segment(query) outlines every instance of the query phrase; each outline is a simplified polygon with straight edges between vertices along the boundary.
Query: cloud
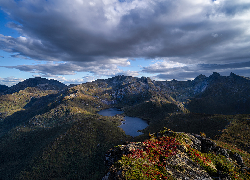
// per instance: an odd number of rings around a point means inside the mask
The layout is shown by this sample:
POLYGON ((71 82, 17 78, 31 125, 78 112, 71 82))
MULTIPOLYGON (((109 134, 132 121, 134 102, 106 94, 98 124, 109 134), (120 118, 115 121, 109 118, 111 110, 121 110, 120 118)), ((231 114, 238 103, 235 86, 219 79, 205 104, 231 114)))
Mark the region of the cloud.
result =
MULTIPOLYGON (((81 71, 90 72, 101 75, 105 73, 112 75, 124 72, 118 66, 129 66, 128 59, 136 58, 155 59, 172 59, 175 63, 184 65, 180 69, 189 68, 190 63, 199 68, 210 68, 195 64, 221 64, 246 63, 250 61, 249 51, 250 47, 250 2, 246 0, 233 1, 229 0, 181 0, 177 1, 169 0, 126 0, 122 1, 114 0, 58 0, 48 1, 40 0, 36 1, 30 0, 21 1, 9 0, 0 0, 0 7, 9 15, 13 22, 8 23, 8 27, 16 30, 22 35, 16 38, 0 34, 0 49, 14 54, 14 57, 23 57, 35 60, 56 62, 54 64, 37 66, 26 65, 10 66, 22 71, 35 72, 46 75, 66 75, 81 71), (57 63, 62 61, 67 63, 57 63)), ((155 69, 155 73, 162 73, 164 68, 155 69)), ((152 72, 151 66, 143 70, 152 72)), ((216 68, 220 66, 210 65, 216 68)))
POLYGON ((225 64, 192 64, 188 65, 186 64, 176 63, 172 61, 164 61, 162 62, 158 62, 147 67, 144 67, 142 71, 148 73, 159 73, 177 71, 195 71, 200 70, 198 71, 203 71, 207 70, 211 72, 211 70, 216 70, 233 69, 250 68, 250 61, 248 62, 233 63, 225 64))
POLYGON ((23 81, 25 79, 12 77, 2 78, 0 76, 0 84, 2 85, 6 85, 10 87, 11 86, 23 81))
MULTIPOLYGON (((95 76, 86 76, 81 78, 75 79, 66 79, 65 77, 61 76, 49 76, 51 77, 47 79, 55 79, 67 85, 74 84, 80 84, 93 81, 97 79, 96 78, 95 76)), ((19 83, 20 82, 24 81, 24 79, 20 78, 16 78, 12 76, 13 77, 1 78, 0 76, 0 85, 6 85, 10 87, 19 83)), ((41 77, 38 75, 33 75, 33 77, 41 77)))
POLYGON ((34 65, 27 65, 5 66, 0 66, 1 67, 3 67, 13 69, 18 69, 18 70, 32 73, 37 74, 44 77, 53 77, 59 75, 75 75, 77 71, 78 72, 89 72, 97 76, 111 76, 123 74, 135 76, 139 75, 138 74, 138 72, 134 71, 124 71, 117 67, 120 66, 126 66, 130 65, 130 62, 126 59, 123 58, 119 59, 114 59, 106 60, 106 63, 96 62, 95 61, 91 62, 79 62, 75 63, 67 62, 58 62, 54 63, 52 62, 48 62, 44 64, 34 65))
MULTIPOLYGON (((229 76, 232 71, 233 70, 228 69, 224 69, 222 70, 218 70, 206 71, 202 70, 196 71, 177 71, 170 73, 161 73, 151 77, 153 79, 162 81, 167 80, 171 80, 175 79, 181 81, 192 80, 196 77, 201 74, 206 75, 207 77, 211 75, 212 73, 210 72, 216 72, 223 76, 229 76)), ((242 69, 234 69, 234 73, 241 76, 249 77, 249 74, 250 68, 244 68, 242 69)))
POLYGON ((61 76, 55 76, 52 78, 48 78, 51 79, 56 79, 61 82, 67 85, 74 84, 80 84, 93 81, 95 80, 95 77, 93 76, 86 76, 81 78, 73 79, 66 79, 65 77, 61 76))
POLYGON ((166 80, 175 79, 180 80, 184 80, 193 79, 197 76, 201 74, 209 76, 212 72, 217 72, 222 74, 223 75, 229 75, 232 71, 238 74, 245 76, 249 76, 250 68, 250 61, 248 62, 231 63, 225 64, 186 64, 176 63, 173 61, 168 61, 166 60, 161 62, 157 62, 149 66, 142 69, 142 72, 153 74, 159 73, 154 77, 155 79, 166 80))

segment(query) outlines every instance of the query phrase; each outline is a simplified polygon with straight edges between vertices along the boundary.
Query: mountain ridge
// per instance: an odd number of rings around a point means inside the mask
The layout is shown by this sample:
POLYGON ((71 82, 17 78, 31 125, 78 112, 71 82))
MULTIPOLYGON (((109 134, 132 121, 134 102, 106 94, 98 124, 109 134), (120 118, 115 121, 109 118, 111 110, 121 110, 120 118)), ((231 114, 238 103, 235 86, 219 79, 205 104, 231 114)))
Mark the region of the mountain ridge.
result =
MULTIPOLYGON (((237 75, 231 72, 229 76, 221 76, 219 73, 215 72, 213 74, 208 77, 205 77, 207 76, 201 74, 194 78, 194 80, 180 81, 178 81, 174 79, 170 81, 158 81, 152 80, 148 77, 146 77, 142 76, 141 78, 129 76, 120 75, 105 79, 98 79, 91 82, 85 82, 88 83, 102 82, 109 81, 113 83, 111 86, 119 85, 120 86, 119 82, 126 82, 133 81, 131 82, 139 81, 147 83, 152 82, 153 84, 157 84, 161 83, 166 82, 169 86, 175 83, 187 84, 191 85, 189 84, 195 85, 200 83, 201 82, 205 83, 206 82, 208 83, 220 78, 230 78, 239 81, 249 80, 250 78, 237 75)), ((0 91, 4 91, 8 88, 9 93, 13 93, 18 91, 23 90, 28 87, 35 87, 37 86, 41 88, 45 87, 49 85, 55 85, 54 89, 57 90, 60 88, 67 87, 67 85, 64 84, 56 80, 52 79, 48 80, 49 79, 38 77, 34 77, 36 78, 30 78, 18 83, 17 84, 10 87, 9 87, 5 85, 0 85, 0 91)), ((79 84, 72 84, 68 87, 71 87, 79 85, 79 84)))
MULTIPOLYGON (((94 85, 98 88, 108 88, 107 93, 112 93, 112 102, 120 102, 130 104, 144 102, 157 92, 163 98, 181 108, 179 110, 183 112, 189 111, 197 113, 218 114, 225 114, 250 113, 250 95, 246 92, 250 91, 250 79, 232 73, 228 76, 222 76, 218 73, 214 72, 213 74, 207 77, 201 74, 193 80, 183 81, 171 80, 173 81, 157 81, 144 77, 139 78, 130 76, 121 75, 106 79, 98 79, 92 82, 82 83, 85 84, 94 85), (133 100, 128 96, 133 96, 135 100, 133 100), (215 105, 216 102, 222 102, 222 103, 215 105), (215 102, 212 100, 216 98, 215 102)), ((55 80, 49 80, 45 78, 35 77, 37 78, 30 78, 7 89, 2 85, 2 94, 11 94, 23 90, 28 87, 35 87, 41 90, 61 90, 73 87, 78 85, 65 86, 67 85, 55 80)))

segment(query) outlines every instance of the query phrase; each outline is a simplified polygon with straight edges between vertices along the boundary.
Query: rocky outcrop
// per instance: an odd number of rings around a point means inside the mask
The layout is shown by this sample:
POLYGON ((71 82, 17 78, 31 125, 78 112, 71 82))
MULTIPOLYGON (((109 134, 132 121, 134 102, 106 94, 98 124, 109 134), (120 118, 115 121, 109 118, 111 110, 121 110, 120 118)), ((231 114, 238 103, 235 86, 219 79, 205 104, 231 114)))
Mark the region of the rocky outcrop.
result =
MULTIPOLYGON (((221 155, 228 159, 228 161, 237 166, 241 167, 241 171, 249 171, 250 169, 246 167, 241 156, 237 153, 233 153, 228 150, 218 146, 211 139, 203 137, 199 135, 195 134, 184 133, 169 131, 164 131, 164 133, 155 133, 155 137, 158 138, 164 136, 173 136, 179 139, 179 143, 180 143, 177 147, 177 153, 174 155, 166 159, 166 163, 165 170, 174 178, 178 180, 188 179, 207 180, 218 179, 229 180, 231 179, 229 174, 218 169, 211 162, 210 168, 215 172, 211 173, 211 169, 208 173, 206 168, 205 169, 198 163, 192 159, 190 155, 190 151, 188 151, 188 147, 195 149, 200 152, 205 153, 213 153, 217 155, 221 155), (182 137, 181 141, 178 137, 182 137)), ((106 153, 105 160, 105 164, 109 169, 105 176, 104 176, 102 180, 121 180, 125 179, 124 175, 125 171, 127 171, 130 169, 125 169, 119 168, 114 165, 123 155, 127 155, 137 150, 145 150, 144 142, 131 142, 125 145, 120 145, 115 147, 111 149, 106 153)))
POLYGON ((143 149, 143 144, 140 142, 132 142, 126 145, 120 145, 113 148, 108 151, 105 155, 105 160, 104 162, 107 167, 109 167, 111 166, 124 155, 126 155, 130 153, 134 150, 141 149, 143 149))
POLYGON ((190 159, 186 153, 181 152, 171 157, 167 160, 167 163, 166 168, 168 173, 172 175, 175 179, 179 180, 186 179, 208 180, 212 180, 212 179, 208 173, 199 165, 190 159))

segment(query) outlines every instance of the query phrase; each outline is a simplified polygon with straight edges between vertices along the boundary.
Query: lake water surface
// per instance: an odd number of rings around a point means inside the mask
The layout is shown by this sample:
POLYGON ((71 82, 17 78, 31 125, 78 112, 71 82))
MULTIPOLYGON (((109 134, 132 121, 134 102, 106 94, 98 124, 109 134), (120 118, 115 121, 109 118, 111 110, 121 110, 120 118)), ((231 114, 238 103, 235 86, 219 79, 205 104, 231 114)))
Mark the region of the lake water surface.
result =
MULTIPOLYGON (((138 132, 136 131, 141 130, 147 127, 148 125, 146 121, 140 118, 125 116, 124 119, 126 121, 122 121, 123 124, 119 126, 119 127, 123 129, 127 135, 133 136, 134 137, 142 134, 144 133, 138 132)), ((121 114, 124 112, 116 108, 110 108, 98 112, 98 114, 105 116, 113 116, 117 114, 121 114)))

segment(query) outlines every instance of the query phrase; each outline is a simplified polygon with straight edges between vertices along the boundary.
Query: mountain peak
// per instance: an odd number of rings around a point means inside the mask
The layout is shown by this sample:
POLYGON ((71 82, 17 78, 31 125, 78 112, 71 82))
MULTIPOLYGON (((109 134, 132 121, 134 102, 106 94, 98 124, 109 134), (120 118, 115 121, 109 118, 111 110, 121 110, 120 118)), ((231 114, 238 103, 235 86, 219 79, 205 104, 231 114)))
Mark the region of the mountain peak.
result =
POLYGON ((12 86, 4 93, 11 94, 17 92, 21 90, 23 90, 28 87, 38 87, 39 89, 46 90, 60 90, 68 86, 56 80, 52 79, 49 80, 45 78, 40 77, 36 77, 34 78, 30 78, 18 83, 18 84, 12 86))
POLYGON ((198 81, 203 80, 207 78, 205 75, 200 74, 200 75, 195 78, 194 81, 198 81))
POLYGON ((232 78, 240 78, 242 76, 236 75, 236 74, 231 72, 229 77, 232 78))
POLYGON ((215 77, 220 77, 221 75, 219 73, 215 72, 213 72, 213 74, 208 77, 214 78, 215 77))

